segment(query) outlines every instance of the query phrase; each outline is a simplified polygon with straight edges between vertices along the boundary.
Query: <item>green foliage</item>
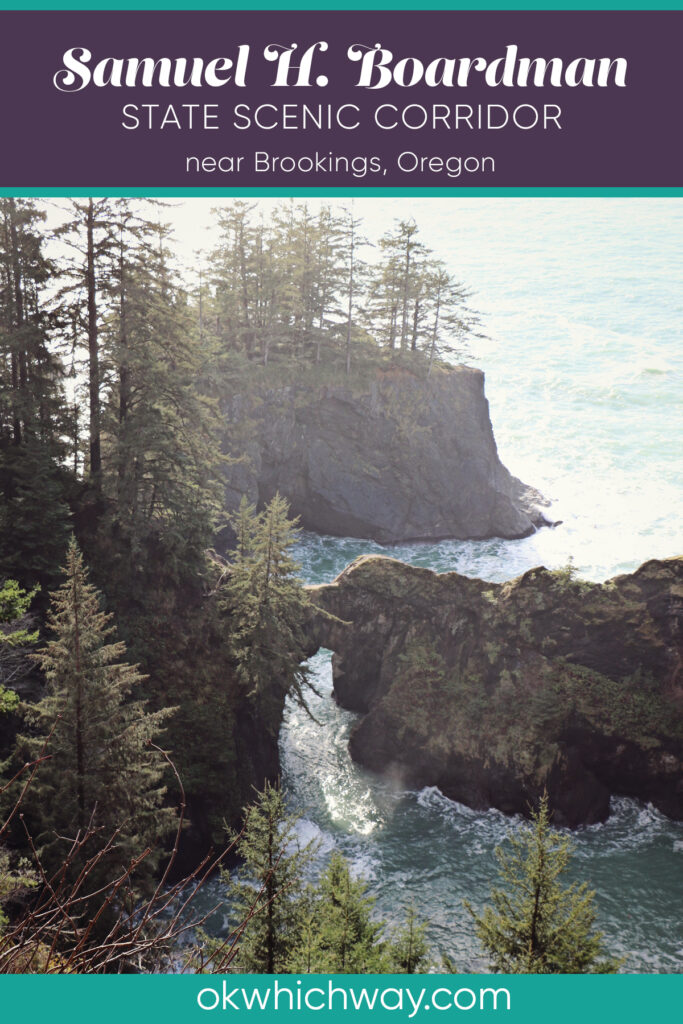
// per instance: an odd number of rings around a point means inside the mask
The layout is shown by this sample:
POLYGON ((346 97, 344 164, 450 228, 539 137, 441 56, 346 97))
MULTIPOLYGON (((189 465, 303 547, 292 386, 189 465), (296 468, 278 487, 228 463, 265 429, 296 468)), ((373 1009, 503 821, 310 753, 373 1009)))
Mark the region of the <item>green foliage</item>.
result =
MULTIPOLYGON (((16 580, 7 579, 0 589, 0 624, 12 623, 24 616, 37 592, 37 587, 28 593, 20 587, 16 580)), ((16 627, 10 631, 0 631, 0 644, 11 647, 33 643, 37 638, 37 631, 32 633, 24 629, 16 627)))
POLYGON ((95 829, 89 854, 117 831, 116 847, 107 863, 108 871, 124 868, 147 847, 156 848, 147 861, 150 870, 159 859, 159 844, 173 827, 174 812, 164 807, 163 761, 148 743, 157 738, 171 710, 148 713, 142 703, 131 696, 143 680, 136 668, 125 662, 125 644, 112 640, 111 616, 101 611, 100 596, 89 580, 81 553, 72 538, 68 550, 64 584, 53 595, 47 624, 52 638, 35 657, 46 676, 47 694, 41 701, 24 709, 29 731, 19 742, 23 758, 35 759, 46 749, 50 758, 41 765, 26 797, 26 818, 42 851, 43 863, 49 868, 59 864, 73 836, 95 829))
POLYGON ((491 968, 496 972, 541 974, 574 973, 615 973, 620 963, 606 955, 600 933, 595 931, 594 893, 584 884, 563 885, 560 879, 567 869, 571 854, 570 840, 551 829, 547 795, 543 795, 529 826, 524 826, 520 834, 509 838, 508 849, 499 848, 496 852, 502 886, 491 891, 492 905, 478 915, 468 902, 467 907, 475 922, 476 934, 491 960, 491 968))
POLYGON ((296 524, 288 519, 289 504, 277 494, 260 514, 244 498, 233 523, 236 535, 234 558, 221 591, 225 607, 229 614, 229 635, 239 683, 250 700, 263 709, 265 721, 274 732, 278 729, 284 697, 289 696, 306 709, 305 690, 310 684, 307 667, 303 663, 306 656, 306 641, 304 629, 309 613, 309 599, 298 576, 299 566, 289 554, 297 536, 296 524))
POLYGON ((386 945, 382 938, 383 924, 372 920, 374 901, 367 893, 366 881, 352 877, 349 865, 343 856, 335 851, 315 888, 308 893, 309 906, 300 942, 292 959, 293 969, 301 972, 324 973, 369 973, 380 972, 387 969, 386 945))
POLYGON ((412 901, 407 908, 404 925, 392 935, 388 949, 391 965, 391 973, 403 973, 407 974, 424 973, 428 971, 431 965, 430 960, 430 949, 426 936, 428 926, 427 922, 420 921, 412 901))
POLYGON ((314 214, 307 203, 291 200, 278 205, 267 219, 255 205, 240 200, 214 210, 221 232, 219 244, 210 257, 210 288, 203 288, 203 272, 199 283, 204 332, 214 339, 227 367, 239 356, 265 367, 274 363, 297 370, 324 367, 336 374, 350 375, 352 367, 382 364, 382 354, 401 358, 401 364, 425 375, 430 373, 437 357, 448 352, 462 354, 464 340, 476 330, 477 318, 467 307, 469 294, 419 238, 419 228, 413 219, 401 220, 378 241, 379 260, 370 265, 360 255, 370 244, 362 232, 362 220, 354 215, 353 206, 339 212, 325 204, 314 214))
POLYGON ((289 813, 279 786, 267 784, 247 810, 243 830, 236 838, 236 851, 243 860, 239 881, 233 884, 227 875, 229 897, 237 920, 246 922, 240 936, 236 966, 241 970, 252 973, 275 973, 289 970, 302 925, 304 912, 303 873, 315 849, 312 843, 300 847, 295 830, 298 817, 289 813))
POLYGON ((47 235, 43 224, 46 215, 32 199, 0 197, 0 449, 6 450, 10 444, 18 448, 31 439, 53 452, 61 446, 60 430, 64 425, 63 393, 60 381, 62 366, 53 341, 55 321, 49 298, 55 267, 45 256, 44 245, 47 235))
POLYGON ((19 696, 4 684, 15 676, 16 669, 16 656, 18 648, 28 648, 38 640, 38 631, 30 631, 19 624, 37 592, 37 588, 28 593, 20 587, 16 580, 5 580, 0 590, 0 715, 16 711, 19 704, 19 696))
POLYGON ((580 577, 579 570, 575 564, 572 556, 570 556, 566 564, 562 567, 551 571, 551 576, 559 588, 566 589, 571 588, 580 595, 588 595, 594 589, 596 585, 580 577))
MULTIPOLYGON (((420 922, 412 905, 408 908, 404 925, 386 939, 386 923, 375 919, 373 898, 369 896, 365 879, 353 877, 348 863, 340 853, 334 852, 316 884, 304 885, 316 848, 315 842, 301 846, 295 829, 299 816, 289 812, 279 786, 267 784, 246 812, 242 831, 234 835, 236 851, 244 862, 235 881, 224 871, 231 916, 239 930, 238 951, 232 967, 248 973, 358 973, 380 972, 417 973, 429 968, 429 950, 425 938, 426 924, 420 922)), ((201 962, 206 963, 221 949, 220 940, 203 938, 201 962)))
POLYGON ((3 907, 9 900, 13 900, 23 893, 36 887, 38 880, 37 874, 26 860, 21 858, 13 865, 9 853, 5 850, 0 848, 0 937, 7 924, 7 917, 4 912, 3 907))
POLYGON ((18 709, 20 701, 16 692, 0 684, 0 715, 13 713, 18 709))
POLYGON ((45 591, 56 585, 71 529, 71 516, 67 500, 67 482, 64 471, 57 465, 48 448, 37 439, 29 437, 21 446, 8 446, 4 451, 0 449, 0 575, 17 579, 22 587, 32 588, 38 585, 45 591))
POLYGON ((616 735, 645 747, 659 746, 660 737, 669 737, 675 741, 683 738, 683 713, 662 695, 661 685, 649 674, 640 670, 620 680, 614 680, 594 670, 557 658, 546 672, 544 690, 535 697, 530 709, 535 718, 552 707, 552 716, 556 723, 578 714, 607 734, 616 735))
POLYGON ((387 937, 387 923, 376 918, 373 898, 368 894, 366 879, 353 877, 348 863, 341 853, 334 851, 317 884, 306 889, 298 941, 290 959, 290 969, 295 973, 422 973, 430 968, 430 951, 426 939, 427 923, 419 921, 413 906, 408 906, 404 924, 387 937))

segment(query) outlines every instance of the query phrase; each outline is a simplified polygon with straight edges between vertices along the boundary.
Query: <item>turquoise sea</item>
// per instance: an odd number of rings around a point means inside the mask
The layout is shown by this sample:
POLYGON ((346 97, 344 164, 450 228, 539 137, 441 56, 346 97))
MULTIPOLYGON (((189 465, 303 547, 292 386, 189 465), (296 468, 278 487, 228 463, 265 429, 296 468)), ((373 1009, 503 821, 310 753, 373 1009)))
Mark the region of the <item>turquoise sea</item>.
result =
MULTIPOLYGON (((415 217, 423 239, 473 291, 472 305, 481 312, 485 338, 472 341, 470 362, 485 370, 492 422, 502 460, 514 474, 538 488, 552 503, 551 516, 563 524, 520 541, 448 542, 397 546, 388 553, 419 565, 500 581, 536 565, 560 567, 571 557, 583 575, 596 581, 635 568, 646 559, 683 553, 680 513, 683 503, 683 201, 674 199, 403 199, 355 199, 354 213, 365 218, 365 234, 376 238, 398 218, 415 217)), ((312 703, 319 727, 297 709, 289 709, 281 740, 284 783, 293 806, 302 813, 301 836, 319 840, 321 856, 338 847, 368 879, 382 915, 395 919, 411 898, 430 923, 434 946, 451 954, 462 969, 485 970, 462 900, 482 906, 495 876, 494 848, 518 823, 496 812, 478 813, 445 799, 435 788, 408 793, 359 769, 348 757, 347 736, 355 717, 332 702, 329 654, 320 651, 311 664, 324 695, 312 703)), ((683 972, 683 826, 634 801, 617 799, 608 822, 575 832, 574 874, 596 889, 600 924, 611 952, 625 956, 627 971, 683 972)), ((297 551, 307 581, 329 581, 359 553, 382 550, 370 542, 304 535, 297 551)), ((196 232, 211 221, 208 201, 194 201, 177 212, 179 235, 206 245, 196 232)))

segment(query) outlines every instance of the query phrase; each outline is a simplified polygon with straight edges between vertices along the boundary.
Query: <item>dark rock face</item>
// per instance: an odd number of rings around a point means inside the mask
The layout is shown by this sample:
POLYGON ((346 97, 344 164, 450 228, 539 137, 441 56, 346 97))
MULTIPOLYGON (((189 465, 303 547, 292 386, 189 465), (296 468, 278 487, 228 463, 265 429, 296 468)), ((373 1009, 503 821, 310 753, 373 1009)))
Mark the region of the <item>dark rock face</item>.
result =
POLYGON ((277 491, 286 497, 304 528, 321 533, 369 538, 384 544, 416 539, 524 537, 546 522, 534 504, 541 497, 509 474, 498 458, 481 371, 459 366, 449 371, 439 370, 425 381, 404 372, 382 373, 361 393, 340 385, 287 387, 263 392, 257 397, 235 397, 226 412, 233 444, 231 453, 241 459, 227 470, 226 499, 229 510, 237 507, 243 494, 256 504, 268 501, 277 491))
POLYGON ((332 584, 311 589, 312 602, 343 622, 317 614, 311 624, 312 645, 333 649, 334 694, 341 705, 362 714, 349 739, 352 758, 374 771, 389 773, 411 786, 435 785, 451 798, 480 809, 495 807, 507 813, 526 813, 547 787, 556 824, 573 827, 606 819, 611 793, 649 801, 672 818, 683 820, 683 558, 647 562, 635 572, 597 585, 574 579, 570 572, 535 569, 508 583, 496 585, 450 573, 440 575, 387 558, 367 557, 356 560, 332 584))

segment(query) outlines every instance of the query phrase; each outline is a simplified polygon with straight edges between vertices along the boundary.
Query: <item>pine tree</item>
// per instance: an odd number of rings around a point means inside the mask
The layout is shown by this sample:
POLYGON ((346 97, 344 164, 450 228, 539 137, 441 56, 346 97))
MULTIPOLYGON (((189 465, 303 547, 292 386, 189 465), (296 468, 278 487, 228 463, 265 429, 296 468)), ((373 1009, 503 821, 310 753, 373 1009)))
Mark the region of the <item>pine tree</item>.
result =
MULTIPOLYGON (((335 851, 315 890, 313 917, 315 924, 315 937, 310 949, 306 950, 313 973, 377 973, 388 969, 387 949, 382 937, 384 925, 371 919, 375 901, 368 895, 365 879, 352 877, 349 864, 341 854, 335 851)), ((302 961, 302 951, 300 946, 298 960, 302 961)))
POLYGON ((247 921, 239 938, 239 951, 236 963, 240 970, 251 973, 272 973, 289 971, 293 951, 299 940, 304 903, 303 890, 303 874, 316 848, 312 842, 300 847, 295 828, 298 818, 288 811, 279 786, 266 783, 264 790, 257 794, 256 800, 247 810, 243 830, 237 838, 236 851, 244 861, 239 882, 229 884, 229 896, 237 921, 247 921))
POLYGON ((405 924, 391 938, 388 949, 392 973, 403 973, 410 974, 427 972, 430 965, 430 950, 426 937, 427 923, 419 920, 413 902, 406 909, 405 924))
POLYGON ((371 321, 380 341, 390 349, 416 350, 424 280, 423 271, 426 258, 430 252, 417 238, 419 229, 414 219, 398 221, 394 230, 386 232, 379 242, 382 258, 376 269, 371 289, 369 306, 371 321))
POLYGON ((48 284, 54 273, 54 266, 44 255, 44 214, 31 199, 0 198, 0 369, 2 385, 0 389, 0 443, 20 446, 30 435, 49 447, 53 456, 59 446, 59 433, 62 426, 60 405, 63 398, 60 378, 61 364, 50 344, 52 318, 45 299, 48 284))
POLYGON ((48 448, 30 434, 20 446, 9 446, 0 457, 0 575, 17 579, 24 588, 39 586, 46 591, 57 585, 71 529, 71 513, 66 500, 68 488, 68 473, 51 458, 48 448))
POLYGON ((429 355, 428 376, 432 372, 436 356, 447 354, 463 356, 465 340, 468 336, 472 335, 479 323, 477 315, 465 305, 470 294, 463 285, 454 279, 441 260, 429 260, 425 272, 425 310, 421 334, 425 350, 429 355))
POLYGON ((551 828, 547 794, 532 815, 530 825, 508 840, 509 850, 500 848, 496 851, 503 888, 493 888, 491 895, 493 906, 486 907, 481 915, 476 913, 469 903, 465 904, 475 922, 476 933, 483 947, 492 959, 492 969, 499 972, 540 974, 585 973, 615 973, 620 963, 606 955, 601 934, 595 931, 594 893, 584 884, 561 885, 560 878, 566 871, 571 855, 571 845, 568 839, 551 828))
MULTIPOLYGON (((209 395, 212 355, 210 347, 201 346, 196 319, 171 263, 165 224, 145 218, 145 209, 127 199, 114 202, 116 254, 107 277, 99 280, 111 312, 97 337, 102 364, 109 369, 102 397, 102 487, 107 514, 100 519, 93 567, 120 613, 122 605, 148 604, 148 593, 163 572, 166 587, 176 589, 189 584, 205 566, 204 552, 211 542, 220 493, 218 470, 220 463, 217 402, 209 395)), ((135 619, 145 618, 136 607, 135 619)))
POLYGON ((56 353, 55 314, 46 298, 56 267, 44 254, 45 231, 42 222, 46 216, 31 199, 0 198, 0 576, 11 576, 30 589, 34 584, 50 585, 63 555, 66 537, 63 528, 68 515, 65 505, 65 476, 60 465, 65 454, 64 437, 72 435, 71 412, 64 403, 61 360, 56 353))
MULTIPOLYGON (((91 828, 99 829, 88 852, 118 831, 113 861, 108 860, 109 870, 121 870, 147 847, 155 848, 173 827, 174 811, 164 807, 163 763, 147 742, 157 738, 171 709, 151 714, 131 695, 143 680, 135 667, 125 663, 125 645, 112 639, 111 616, 101 611, 99 592, 90 584, 81 554, 73 538, 69 544, 64 584, 54 594, 47 622, 53 638, 35 655, 46 677, 47 694, 41 701, 26 708, 26 720, 32 732, 20 739, 20 746, 33 758, 41 751, 48 735, 50 759, 41 766, 28 794, 26 817, 36 831, 45 865, 60 864, 66 841, 91 828)), ((158 848, 146 862, 151 869, 161 852, 158 848)))
POLYGON ((342 223, 342 253, 346 266, 345 272, 346 320, 344 331, 345 337, 345 370, 347 377, 351 371, 354 330, 354 321, 358 306, 358 297, 367 267, 359 257, 359 250, 368 244, 367 240, 360 232, 362 220, 354 217, 353 202, 342 223))
POLYGON ((113 214, 112 201, 107 197, 97 198, 89 197, 83 200, 73 199, 69 202, 70 218, 58 228, 56 234, 71 252, 70 257, 61 263, 60 279, 63 283, 60 295, 74 332, 74 348, 84 347, 87 383, 88 429, 87 464, 89 477, 97 491, 100 487, 102 467, 101 452, 102 386, 109 370, 101 344, 102 329, 111 310, 106 293, 106 283, 111 274, 111 265, 114 253, 113 214))
POLYGON ((305 590, 297 575, 299 567, 289 552, 297 537, 296 523, 288 519, 289 504, 277 494, 260 514, 243 499, 239 512, 233 523, 237 538, 235 557, 223 589, 225 605, 230 615, 230 636, 238 679, 249 697, 263 709, 265 719, 274 730, 279 724, 282 702, 287 695, 306 708, 305 689, 311 686, 304 660, 306 656, 305 624, 309 611, 309 601, 305 590))

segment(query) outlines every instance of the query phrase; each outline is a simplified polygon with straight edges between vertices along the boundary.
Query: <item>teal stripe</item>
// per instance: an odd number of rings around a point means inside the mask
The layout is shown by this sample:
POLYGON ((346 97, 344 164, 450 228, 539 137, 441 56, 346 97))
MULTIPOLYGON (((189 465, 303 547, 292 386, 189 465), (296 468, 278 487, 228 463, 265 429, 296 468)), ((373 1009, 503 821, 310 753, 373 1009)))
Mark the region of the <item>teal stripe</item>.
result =
POLYGON ((539 187, 425 188, 299 188, 289 187, 267 188, 248 187, 240 188, 105 188, 89 187, 0 188, 0 196, 31 197, 127 196, 132 197, 176 198, 225 197, 291 197, 357 197, 361 196, 449 198, 470 197, 480 198, 499 197, 569 197, 666 198, 683 196, 683 187, 643 187, 639 188, 617 187, 539 187))
MULTIPOLYGON (((643 0, 585 0, 566 0, 553 4, 545 0, 427 0, 426 7, 420 7, 412 0, 332 0, 328 4, 317 0, 262 0, 251 5, 245 0, 201 0, 197 6, 190 6, 187 0, 104 0, 96 5, 93 0, 71 0, 65 4, 54 0, 34 0, 21 6, 21 10, 66 10, 79 11, 102 10, 186 10, 193 12, 199 10, 211 11, 222 10, 375 10, 523 10, 536 11, 559 10, 601 10, 606 11, 633 10, 680 10, 683 4, 680 0, 657 0, 652 7, 643 0)), ((0 10, 14 10, 19 9, 15 0, 0 0, 0 10)))
POLYGON ((3 1020, 29 1023, 71 1024, 95 1021, 99 1024, 151 1024, 192 1024, 196 1021, 249 1021, 272 1024, 302 1019, 367 1024, 392 1021, 396 1024, 429 1024, 432 1018, 449 1022, 469 1020, 513 1024, 601 1024, 640 1024, 644 1021, 672 1021, 679 1019, 683 986, 681 975, 555 976, 484 975, 278 976, 279 985, 293 992, 294 1009, 290 1011, 287 996, 280 996, 278 1009, 273 1006, 275 978, 233 975, 224 978, 228 995, 243 986, 249 993, 270 991, 263 1010, 255 1000, 252 1010, 222 1005, 223 978, 214 976, 123 976, 6 976, 0 979, 3 1020), (344 994, 352 986, 357 995, 361 989, 379 990, 372 1013, 365 1007, 354 1011, 349 998, 347 1011, 343 1010, 344 994), (503 1003, 494 1011, 490 992, 480 999, 480 989, 505 989, 510 990, 510 1010, 503 1003), (219 1004, 214 1011, 200 1009, 196 999, 203 988, 206 1007, 216 1002, 209 989, 215 989, 219 1004), (329 991, 330 981, 335 991, 332 1010, 318 1008, 329 991), (413 1012, 407 989, 417 998, 424 989, 420 1011, 413 1012), (425 1016, 424 1004, 434 996, 436 1011, 425 1016), (310 990, 310 1009, 305 1009, 304 996, 310 990), (387 989, 383 1007, 378 996, 382 989, 387 989), (478 1004, 467 1012, 472 996, 473 992, 478 1004), (300 989, 302 1009, 295 1008, 300 989), (451 1002, 458 991, 458 1009, 451 1002), (398 990, 402 992, 402 1009, 398 1004, 398 990), (450 1011, 445 1003, 450 993, 450 1011))

